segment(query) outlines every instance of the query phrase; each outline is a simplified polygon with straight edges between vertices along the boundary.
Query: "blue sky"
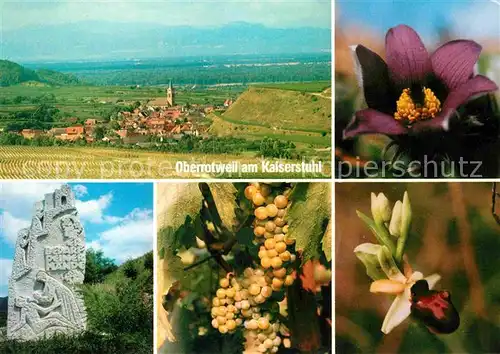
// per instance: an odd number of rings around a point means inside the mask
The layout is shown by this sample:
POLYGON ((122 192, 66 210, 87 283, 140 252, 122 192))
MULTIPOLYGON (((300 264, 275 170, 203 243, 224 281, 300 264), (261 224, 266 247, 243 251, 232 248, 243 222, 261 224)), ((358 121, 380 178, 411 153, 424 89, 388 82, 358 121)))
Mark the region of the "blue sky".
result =
MULTIPOLYGON (((117 265, 128 259, 137 257, 152 249, 153 245, 153 185, 149 183, 70 183, 77 200, 76 205, 85 229, 87 246, 102 250, 106 256, 115 259, 117 265)), ((62 183, 26 182, 0 182, 0 296, 6 296, 8 279, 10 275, 15 243, 18 230, 24 227, 29 227, 32 215, 33 205, 37 200, 42 200, 45 193, 51 193, 55 189, 60 187, 62 183)))
POLYGON ((399 0, 345 0, 336 2, 336 28, 362 24, 363 28, 374 30, 382 35, 391 27, 403 23, 412 27, 425 38, 431 40, 435 38, 437 28, 444 25, 452 29, 454 34, 459 35, 463 38, 492 37, 496 38, 500 37, 500 0, 494 0, 432 0, 405 1, 399 0))
POLYGON ((189 25, 194 26, 218 26, 233 22, 241 21, 262 24, 273 27, 295 27, 306 26, 330 28, 331 13, 330 0, 255 0, 249 1, 235 0, 159 1, 135 0, 120 1, 112 0, 83 1, 79 0, 61 1, 54 0, 36 1, 25 0, 9 1, 0 0, 0 26, 6 30, 32 25, 46 25, 77 22, 82 21, 104 21, 130 23, 137 22, 175 26, 189 25))

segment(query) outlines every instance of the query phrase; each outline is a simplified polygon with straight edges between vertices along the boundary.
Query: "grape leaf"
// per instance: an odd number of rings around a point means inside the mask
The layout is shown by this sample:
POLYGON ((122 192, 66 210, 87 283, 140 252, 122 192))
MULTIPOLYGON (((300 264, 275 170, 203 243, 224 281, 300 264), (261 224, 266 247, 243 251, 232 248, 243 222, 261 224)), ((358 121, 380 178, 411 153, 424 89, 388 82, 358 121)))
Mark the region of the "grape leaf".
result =
POLYGON ((158 184, 157 201, 158 229, 161 229, 169 227, 175 232, 180 226, 184 224, 187 216, 190 216, 192 220, 199 214, 201 207, 203 198, 197 183, 165 183, 161 184, 158 184))
POLYGON ((322 250, 321 243, 328 223, 331 217, 331 188, 329 183, 298 183, 294 188, 289 199, 292 201, 287 214, 288 229, 287 238, 296 240, 296 250, 303 250, 302 257, 302 264, 313 258, 320 258, 322 250))
POLYGON ((332 234, 331 223, 332 225, 331 219, 329 222, 322 241, 322 249, 328 262, 332 261, 332 250, 331 246, 332 240, 332 234))
POLYGON ((228 230, 233 231, 233 230, 237 223, 236 210, 238 207, 236 200, 237 190, 232 183, 209 183, 210 191, 211 191, 219 214, 221 219, 222 223, 228 230))

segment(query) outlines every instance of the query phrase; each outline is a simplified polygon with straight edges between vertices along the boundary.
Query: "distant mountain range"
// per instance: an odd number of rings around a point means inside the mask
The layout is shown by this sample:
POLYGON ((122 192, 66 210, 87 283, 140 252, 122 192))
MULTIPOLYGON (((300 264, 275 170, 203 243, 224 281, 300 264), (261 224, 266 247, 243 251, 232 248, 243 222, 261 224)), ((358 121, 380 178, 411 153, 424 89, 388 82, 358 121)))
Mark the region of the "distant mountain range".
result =
POLYGON ((80 22, 72 24, 24 27, 19 29, 3 31, 0 46, 0 51, 4 59, 19 61, 104 60, 135 59, 171 57, 260 54, 303 53, 329 52, 331 45, 331 32, 329 28, 319 28, 309 27, 280 29, 242 22, 237 22, 219 27, 206 28, 185 26, 173 27, 136 23, 80 22))
POLYGON ((32 70, 13 62, 6 60, 0 60, 0 87, 26 83, 37 83, 60 86, 61 85, 75 85, 81 82, 74 76, 70 74, 64 74, 56 71, 44 69, 32 70))

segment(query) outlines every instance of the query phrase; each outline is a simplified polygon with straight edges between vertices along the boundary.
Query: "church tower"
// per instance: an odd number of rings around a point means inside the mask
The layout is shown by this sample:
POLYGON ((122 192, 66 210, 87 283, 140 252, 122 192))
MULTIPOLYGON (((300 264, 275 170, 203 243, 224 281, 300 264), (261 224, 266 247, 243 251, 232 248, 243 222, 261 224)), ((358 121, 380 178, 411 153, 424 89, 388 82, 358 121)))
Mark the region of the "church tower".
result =
POLYGON ((172 82, 170 79, 169 85, 167 88, 166 92, 167 96, 167 106, 169 107, 173 107, 174 105, 174 90, 172 86, 172 82))

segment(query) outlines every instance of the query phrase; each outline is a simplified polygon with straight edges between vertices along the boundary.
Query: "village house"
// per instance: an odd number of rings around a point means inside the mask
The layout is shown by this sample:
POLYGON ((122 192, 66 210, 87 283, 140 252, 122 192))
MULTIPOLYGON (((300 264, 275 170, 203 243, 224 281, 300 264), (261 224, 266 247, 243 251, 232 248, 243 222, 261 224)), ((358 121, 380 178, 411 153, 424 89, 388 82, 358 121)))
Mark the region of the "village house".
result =
POLYGON ((82 126, 73 126, 71 127, 67 127, 66 130, 66 136, 65 140, 75 141, 76 140, 83 138, 84 132, 84 127, 82 126))
POLYGON ((42 135, 44 134, 43 130, 33 129, 23 129, 21 132, 21 136, 22 134, 23 138, 28 139, 30 140, 42 135))

